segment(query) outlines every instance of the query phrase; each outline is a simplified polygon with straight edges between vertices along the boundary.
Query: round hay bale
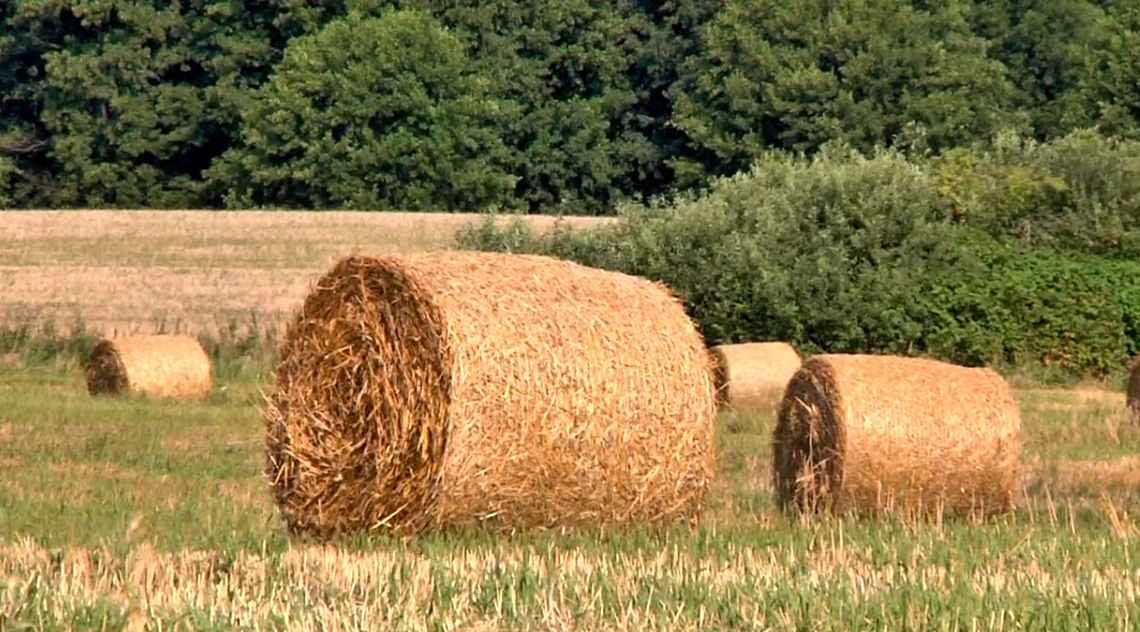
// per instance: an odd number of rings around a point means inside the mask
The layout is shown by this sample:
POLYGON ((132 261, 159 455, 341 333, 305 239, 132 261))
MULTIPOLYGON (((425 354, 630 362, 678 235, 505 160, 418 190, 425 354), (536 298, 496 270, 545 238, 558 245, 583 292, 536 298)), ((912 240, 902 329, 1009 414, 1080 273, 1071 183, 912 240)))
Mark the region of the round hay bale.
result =
POLYGON ((773 445, 773 481, 780 505, 802 509, 875 514, 887 511, 911 517, 931 516, 937 513, 987 515, 1013 508, 1020 474, 1020 412, 1009 385, 989 368, 968 368, 926 359, 862 355, 820 355, 808 360, 791 378, 780 407, 773 445))
POLYGON ((212 388, 212 366, 209 357, 197 339, 183 335, 144 335, 113 339, 104 339, 95 346, 88 358, 85 369, 88 392, 92 395, 130 393, 165 398, 195 398, 208 394, 212 388))
POLYGON ((290 532, 321 536, 338 532, 387 531, 408 533, 478 523, 495 530, 653 523, 695 519, 704 505, 714 473, 714 397, 711 362, 702 340, 680 303, 661 284, 541 256, 465 252, 461 251, 344 258, 319 280, 288 327, 265 412, 268 474, 277 503, 290 532))
POLYGON ((726 344, 714 347, 712 351, 716 369, 716 384, 719 404, 723 408, 739 412, 776 409, 783 396, 784 389, 789 379, 801 365, 801 358, 792 345, 781 342, 764 342, 760 343, 726 344))
POLYGON ((1140 420, 1140 355, 1132 359, 1129 369, 1129 376, 1127 388, 1127 406, 1133 420, 1140 420))

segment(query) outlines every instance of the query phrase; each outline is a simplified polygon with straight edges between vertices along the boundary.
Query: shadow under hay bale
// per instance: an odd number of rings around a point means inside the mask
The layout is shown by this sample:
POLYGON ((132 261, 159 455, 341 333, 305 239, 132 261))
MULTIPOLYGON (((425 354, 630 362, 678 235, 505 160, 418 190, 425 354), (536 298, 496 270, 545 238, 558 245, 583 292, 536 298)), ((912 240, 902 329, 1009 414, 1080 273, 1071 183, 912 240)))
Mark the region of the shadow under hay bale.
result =
POLYGON ((211 361, 197 339, 182 335, 144 335, 124 338, 102 340, 93 349, 86 362, 85 375, 89 395, 135 394, 163 398, 198 398, 209 393, 213 385, 211 361))
POLYGON ((711 363, 700 336, 680 304, 661 284, 541 256, 456 252, 345 258, 319 280, 290 324, 282 345, 275 386, 266 403, 267 471, 279 509, 291 532, 318 536, 350 532, 411 532, 478 524, 497 530, 674 522, 698 517, 714 476, 714 398, 711 363))
POLYGON ((711 349, 716 369, 716 384, 719 406, 723 409, 738 412, 746 412, 762 410, 773 410, 778 407, 789 379, 801 365, 801 358, 792 345, 780 342, 765 342, 719 345, 711 349))
POLYGON ((870 514, 892 513, 910 518, 924 518, 941 514, 982 517, 1014 508, 1020 473, 1020 410, 1006 381, 991 369, 967 368, 926 359, 861 355, 820 355, 806 361, 790 380, 780 408, 773 444, 773 480, 780 505, 799 509, 870 514))

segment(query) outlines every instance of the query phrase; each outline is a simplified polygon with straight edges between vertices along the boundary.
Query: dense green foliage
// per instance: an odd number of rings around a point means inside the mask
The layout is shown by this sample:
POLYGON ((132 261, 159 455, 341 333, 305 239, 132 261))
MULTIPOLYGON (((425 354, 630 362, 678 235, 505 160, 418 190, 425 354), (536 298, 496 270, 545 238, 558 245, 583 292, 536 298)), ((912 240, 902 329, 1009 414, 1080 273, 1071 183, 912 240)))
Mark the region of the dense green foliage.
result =
POLYGON ((661 2, 371 0, 159 3, 142 0, 13 0, 0 7, 0 207, 185 207, 264 206, 441 209, 519 208, 530 212, 611 212, 624 201, 698 189, 715 177, 746 170, 755 158, 773 149, 813 152, 837 139, 863 151, 886 145, 937 153, 989 140, 1002 128, 1045 141, 1094 125, 1110 136, 1135 137, 1140 126, 1140 10, 1132 3, 1086 0, 919 1, 815 0, 792 4, 699 0, 661 2))
POLYGON ((1087 132, 1078 132, 1045 144, 1005 135, 999 137, 988 151, 953 149, 933 160, 929 169, 938 183, 939 193, 950 202, 955 219, 1023 247, 1060 249, 1123 258, 1140 258, 1140 143, 1109 140, 1087 132))
POLYGON ((0 7, 0 94, 4 98, 0 124, 0 197, 17 206, 170 207, 210 202, 203 195, 203 170, 235 140, 238 129, 238 106, 265 74, 274 57, 269 14, 247 9, 241 3, 213 3, 186 8, 151 2, 68 2, 16 1, 0 7))
POLYGON ((467 64, 462 44, 428 16, 402 10, 374 18, 334 21, 316 34, 295 38, 267 84, 242 109, 244 146, 227 153, 214 173, 225 182, 232 202, 243 206, 262 205, 313 207, 404 208, 459 210, 484 207, 502 200, 512 188, 513 181, 504 169, 507 149, 493 131, 497 104, 484 96, 482 87, 463 71, 467 64))
POLYGON ((1140 142, 1114 142, 1079 133, 1046 144, 1000 138, 993 150, 957 151, 934 158, 908 158, 893 149, 866 155, 841 146, 829 146, 809 158, 763 153, 751 171, 716 181, 707 195, 689 195, 670 204, 626 207, 624 223, 589 231, 560 230, 540 238, 527 233, 521 224, 501 231, 488 224, 461 236, 462 246, 546 253, 661 280, 683 296, 709 343, 770 339, 789 340, 810 351, 923 353, 967 364, 1035 364, 1069 373, 1105 374, 1117 369, 1140 345, 1140 262, 1135 258, 1140 218, 1134 173, 1140 168, 1140 142))
POLYGON ((1121 369, 1140 343, 1135 326, 1140 303, 1140 263, 1115 264, 1094 258, 1066 255, 991 251, 984 258, 984 266, 951 270, 925 288, 916 301, 924 332, 921 349, 935 356, 966 364, 1037 365, 1064 373, 1103 376, 1121 369))
POLYGON ((953 146, 988 136, 1001 127, 1021 124, 1006 66, 987 56, 987 41, 971 32, 960 3, 901 3, 894 0, 811 0, 794 3, 729 2, 702 31, 702 54, 690 60, 685 76, 689 84, 677 92, 677 121, 698 148, 717 158, 705 169, 728 175, 747 167, 754 157, 769 148, 815 149, 827 141, 841 139, 863 149, 892 142, 909 131, 923 129, 926 143, 934 147, 953 146))

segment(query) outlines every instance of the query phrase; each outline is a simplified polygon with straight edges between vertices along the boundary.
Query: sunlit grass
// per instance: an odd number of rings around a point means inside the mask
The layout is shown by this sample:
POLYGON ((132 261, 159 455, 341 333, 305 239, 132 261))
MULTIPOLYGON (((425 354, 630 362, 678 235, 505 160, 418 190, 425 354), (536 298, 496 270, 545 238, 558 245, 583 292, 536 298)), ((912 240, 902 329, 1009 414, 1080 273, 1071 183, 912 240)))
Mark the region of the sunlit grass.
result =
POLYGON ((718 423, 718 480, 705 514, 697 527, 495 535, 472 530, 410 538, 348 538, 324 545, 289 541, 262 476, 263 448, 259 390, 267 387, 270 367, 265 360, 231 361, 214 394, 199 403, 88 397, 75 362, 59 361, 0 367, 0 627, 118 628, 145 621, 165 628, 384 629, 467 628, 560 629, 575 627, 614 629, 1129 629, 1140 618, 1140 488, 1129 473, 1137 463, 1136 426, 1123 414, 1122 393, 1020 390, 1027 456, 1025 496, 1017 511, 984 524, 947 519, 911 525, 898 520, 826 519, 805 522, 775 510, 769 485, 771 414, 724 415, 718 423))

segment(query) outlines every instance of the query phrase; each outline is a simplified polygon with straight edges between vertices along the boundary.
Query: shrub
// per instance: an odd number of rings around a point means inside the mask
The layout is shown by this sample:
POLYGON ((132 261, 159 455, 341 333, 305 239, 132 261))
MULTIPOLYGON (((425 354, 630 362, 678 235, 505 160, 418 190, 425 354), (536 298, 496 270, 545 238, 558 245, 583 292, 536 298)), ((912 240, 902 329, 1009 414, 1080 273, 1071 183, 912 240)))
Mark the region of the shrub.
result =
MULTIPOLYGON (((686 301, 708 344, 771 340, 793 341, 803 351, 896 353, 932 356, 966 365, 1036 365, 1071 374, 1103 375, 1121 367, 1126 357, 1140 351, 1140 263, 1068 249, 1045 250, 1042 240, 1023 240, 993 228, 1014 215, 1033 219, 1046 209, 1050 190, 1086 205, 1092 199, 1126 217, 1125 179, 1054 166, 1067 158, 1057 147, 1034 150, 1032 160, 1017 158, 1021 175, 1000 180, 978 175, 975 153, 950 154, 929 171, 891 151, 868 157, 833 146, 810 159, 768 154, 748 173, 714 182, 709 194, 623 209, 620 224, 586 230, 559 229, 540 238, 521 225, 496 230, 491 223, 462 234, 459 241, 466 247, 543 253, 663 281, 686 301), (976 190, 999 196, 1003 204, 985 217, 976 190), (1068 178, 1054 184, 1030 174, 1052 174, 1051 168, 1068 178), (947 192, 967 192, 957 200, 947 192)), ((1074 244, 1079 226, 1075 215, 1046 226, 1059 244, 1074 244)))
POLYGON ((1140 289, 1140 265, 1127 266, 1097 258, 1060 253, 1018 251, 998 247, 982 255, 984 265, 948 272, 932 282, 919 298, 926 333, 922 346, 928 354, 966 365, 1036 365, 1072 374, 1090 374, 1102 376, 1121 367, 1135 344, 1135 326, 1125 325, 1140 305, 1132 304, 1140 289))
POLYGON ((624 223, 588 231, 556 231, 542 238, 527 235, 499 236, 488 226, 461 235, 462 246, 540 252, 662 280, 686 301, 710 344, 769 338, 794 341, 806 347, 854 350, 872 347, 902 349, 921 332, 908 315, 909 291, 952 232, 939 196, 927 177, 895 152, 885 152, 869 158, 836 145, 809 159, 768 153, 749 173, 717 181, 707 196, 686 196, 669 204, 622 208, 624 223))
POLYGON ((1011 244, 1023 247, 1057 249, 1135 259, 1140 253, 1140 142, 1108 139, 1088 129, 1044 144, 1025 140, 1009 134, 1000 135, 989 149, 954 149, 930 161, 928 168, 951 208, 955 219, 1011 244))

